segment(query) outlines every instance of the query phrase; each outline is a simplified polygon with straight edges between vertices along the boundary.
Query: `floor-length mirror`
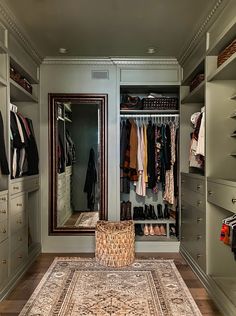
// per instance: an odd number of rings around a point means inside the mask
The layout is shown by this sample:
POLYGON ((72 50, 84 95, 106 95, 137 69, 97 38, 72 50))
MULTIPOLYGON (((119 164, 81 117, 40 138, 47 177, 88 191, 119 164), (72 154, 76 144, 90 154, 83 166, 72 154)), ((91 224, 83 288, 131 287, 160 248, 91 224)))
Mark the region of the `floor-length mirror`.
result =
POLYGON ((49 223, 50 225, 49 230, 50 234, 81 233, 93 233, 98 219, 107 219, 107 176, 106 172, 107 154, 106 142, 107 134, 107 95, 81 94, 49 94, 49 125, 50 161, 49 165, 50 169, 49 176, 50 189, 49 194, 49 223))

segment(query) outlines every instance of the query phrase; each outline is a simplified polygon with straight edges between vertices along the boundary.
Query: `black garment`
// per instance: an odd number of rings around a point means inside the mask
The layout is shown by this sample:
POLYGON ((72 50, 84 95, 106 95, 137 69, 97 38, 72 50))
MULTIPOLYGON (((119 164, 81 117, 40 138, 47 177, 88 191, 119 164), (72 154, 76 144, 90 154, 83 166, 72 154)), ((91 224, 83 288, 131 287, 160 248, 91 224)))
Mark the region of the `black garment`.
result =
POLYGON ((97 180, 97 173, 95 163, 95 153, 93 149, 91 147, 90 151, 88 165, 87 170, 85 183, 84 188, 84 192, 87 193, 87 206, 91 211, 94 210, 95 198, 95 187, 97 180))
POLYGON ((152 122, 150 121, 147 128, 147 146, 148 162, 147 166, 148 180, 148 188, 153 189, 156 185, 157 180, 156 176, 155 167, 155 125, 152 125, 152 122))
POLYGON ((236 261, 236 227, 233 227, 232 236, 232 242, 231 247, 233 253, 234 251, 234 257, 236 261))
POLYGON ((75 150, 75 146, 73 141, 70 135, 68 130, 66 130, 66 136, 65 140, 66 144, 66 166, 69 166, 73 164, 71 163, 75 163, 76 159, 75 150))
POLYGON ((178 197, 178 160, 179 144, 179 130, 177 127, 176 131, 175 144, 175 157, 176 157, 174 165, 174 196, 177 197, 178 197))
POLYGON ((160 153, 161 161, 161 175, 160 177, 162 185, 163 193, 165 190, 165 183, 166 165, 167 157, 166 144, 166 140, 165 127, 163 124, 161 127, 161 145, 162 143, 161 150, 161 155, 160 153))
POLYGON ((32 121, 31 119, 26 118, 30 131, 30 135, 28 139, 28 144, 25 149, 26 151, 27 156, 28 168, 27 175, 34 175, 39 173, 39 167, 38 169, 39 161, 39 156, 36 142, 34 132, 32 121))
POLYGON ((130 142, 131 124, 129 120, 125 120, 127 121, 123 124, 121 132, 121 142, 120 147, 121 145, 120 151, 121 149, 120 164, 120 190, 121 192, 129 194, 130 192, 130 164, 130 142))
POLYGON ((1 111, 0 112, 0 144, 1 148, 0 153, 0 160, 1 170, 2 174, 7 175, 10 173, 7 159, 6 154, 5 146, 4 135, 4 128, 2 116, 1 111))

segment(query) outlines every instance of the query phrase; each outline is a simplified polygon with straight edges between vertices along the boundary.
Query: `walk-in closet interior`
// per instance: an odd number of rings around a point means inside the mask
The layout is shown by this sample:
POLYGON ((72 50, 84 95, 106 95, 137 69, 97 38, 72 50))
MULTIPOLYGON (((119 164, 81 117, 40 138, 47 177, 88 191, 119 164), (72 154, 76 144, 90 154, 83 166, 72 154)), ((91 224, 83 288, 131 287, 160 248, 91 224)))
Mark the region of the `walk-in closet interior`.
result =
MULTIPOLYGON (((70 19, 69 12, 78 12, 77 2, 71 0, 67 11, 60 0, 55 11, 55 1, 14 1, 0 0, 0 193, 0 299, 4 299, 40 253, 93 253, 95 248, 95 227, 98 220, 122 221, 133 220, 135 225, 135 251, 143 253, 180 253, 205 287, 224 316, 236 316, 236 0, 182 1, 144 1, 133 26, 126 13, 133 8, 124 1, 111 5, 109 1, 103 0, 103 11, 87 10, 87 17, 80 15, 73 31, 69 31, 70 19), (125 20, 112 27, 116 14, 120 14, 125 20), (113 13, 105 25, 103 18, 109 7, 113 13), (56 18, 60 5, 66 17, 61 19, 56 18), (92 22, 80 33, 82 21, 92 22), (150 19, 141 19, 148 6, 150 19), (151 31, 148 37, 141 32, 148 26, 151 31), (88 33, 96 21, 97 25, 93 33, 88 33), (141 51, 142 37, 146 46, 141 51), (157 32, 154 23, 161 23, 157 32), (164 27, 165 23, 170 23, 169 28, 164 27), (134 34, 127 32, 130 27, 134 34)), ((83 12, 85 1, 79 1, 83 12)))

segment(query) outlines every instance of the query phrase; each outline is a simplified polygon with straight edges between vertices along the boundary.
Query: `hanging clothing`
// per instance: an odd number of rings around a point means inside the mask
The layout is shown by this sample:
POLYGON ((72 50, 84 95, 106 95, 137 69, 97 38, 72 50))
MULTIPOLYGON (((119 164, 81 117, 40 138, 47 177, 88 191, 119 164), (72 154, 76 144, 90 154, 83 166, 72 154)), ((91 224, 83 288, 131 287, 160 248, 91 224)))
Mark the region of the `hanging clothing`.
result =
POLYGON ((65 139, 66 145, 66 166, 71 166, 76 160, 76 156, 75 145, 72 139, 68 130, 66 130, 66 135, 65 139))
POLYGON ((163 197, 164 200, 170 204, 174 204, 175 197, 174 190, 174 166, 176 158, 175 154, 176 154, 175 150, 176 130, 174 125, 172 124, 170 128, 170 137, 171 137, 170 141, 171 147, 170 145, 171 151, 171 157, 170 166, 170 170, 166 170, 166 180, 165 191, 163 197))
POLYGON ((1 148, 0 153, 0 163, 1 171, 3 175, 9 175, 10 173, 7 159, 5 146, 4 133, 4 127, 2 115, 0 110, 0 144, 1 148))
POLYGON ((129 120, 126 120, 125 124, 123 124, 121 133, 122 141, 120 145, 121 147, 120 168, 120 188, 121 192, 125 193, 129 193, 130 191, 130 140, 131 124, 129 120))
POLYGON ((97 174, 95 162, 95 153, 92 147, 90 150, 88 164, 87 169, 85 182, 84 187, 84 193, 87 193, 87 206, 90 211, 94 210, 95 202, 95 187, 97 180, 97 174))

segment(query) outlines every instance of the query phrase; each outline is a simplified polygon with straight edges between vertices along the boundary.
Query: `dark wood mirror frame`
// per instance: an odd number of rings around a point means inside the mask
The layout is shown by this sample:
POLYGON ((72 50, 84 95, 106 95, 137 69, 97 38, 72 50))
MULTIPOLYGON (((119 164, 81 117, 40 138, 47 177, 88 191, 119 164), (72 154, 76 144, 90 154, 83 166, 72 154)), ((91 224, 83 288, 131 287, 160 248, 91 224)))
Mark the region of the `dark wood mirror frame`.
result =
POLYGON ((55 135, 57 135, 57 123, 56 102, 63 102, 70 101, 79 104, 97 104, 100 111, 100 125, 101 129, 100 134, 100 153, 101 157, 100 172, 100 190, 101 194, 100 199, 100 204, 99 219, 107 220, 108 216, 107 205, 107 94, 74 94, 50 93, 49 96, 49 165, 49 235, 89 235, 94 234, 95 230, 86 228, 61 227, 57 227, 57 214, 56 210, 57 202, 57 158, 57 143, 55 140, 55 135))

